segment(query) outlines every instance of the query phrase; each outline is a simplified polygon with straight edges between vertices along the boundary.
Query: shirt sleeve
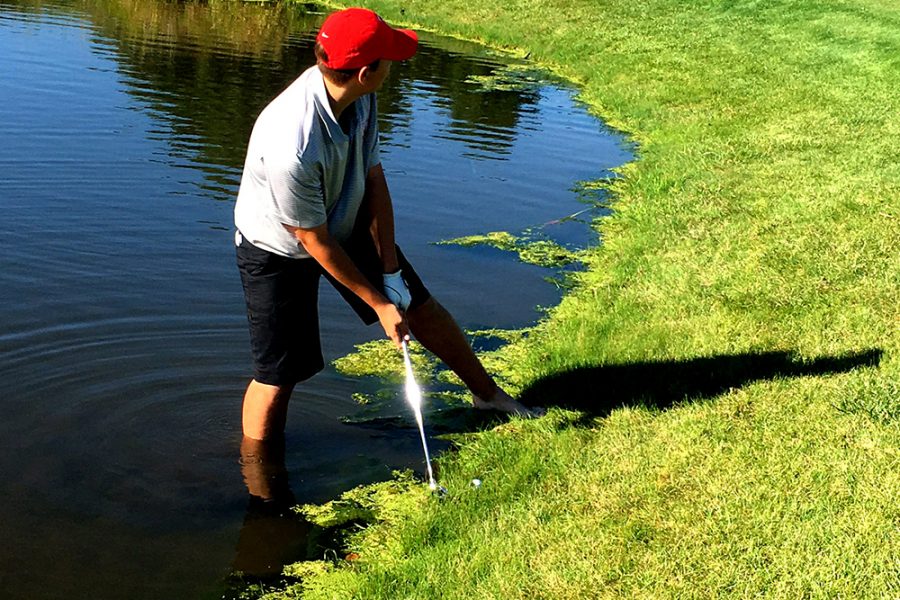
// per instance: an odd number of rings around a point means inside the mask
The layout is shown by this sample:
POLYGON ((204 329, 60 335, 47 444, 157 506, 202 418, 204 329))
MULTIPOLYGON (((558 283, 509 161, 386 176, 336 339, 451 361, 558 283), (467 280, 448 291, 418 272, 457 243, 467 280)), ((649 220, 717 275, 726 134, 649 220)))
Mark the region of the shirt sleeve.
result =
POLYGON ((365 155, 364 156, 364 162, 366 175, 371 168, 380 164, 380 146, 379 141, 377 101, 375 93, 371 94, 371 101, 365 133, 364 142, 365 155))
POLYGON ((318 163, 310 163, 297 154, 288 152, 269 158, 266 162, 266 173, 273 202, 275 217, 286 225, 308 229, 317 227, 327 222, 323 184, 322 166, 318 163))

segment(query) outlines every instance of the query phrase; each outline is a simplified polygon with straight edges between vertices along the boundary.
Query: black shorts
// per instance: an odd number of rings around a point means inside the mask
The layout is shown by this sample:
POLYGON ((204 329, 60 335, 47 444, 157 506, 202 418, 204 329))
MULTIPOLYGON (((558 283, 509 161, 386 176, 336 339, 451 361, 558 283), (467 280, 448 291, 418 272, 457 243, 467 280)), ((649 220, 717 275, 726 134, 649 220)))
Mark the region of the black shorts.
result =
MULTIPOLYGON (((259 248, 243 238, 236 250, 238 268, 240 272, 247 308, 255 380, 268 385, 287 386, 309 378, 324 368, 319 332, 318 307, 318 284, 320 275, 324 275, 367 326, 379 321, 376 312, 356 295, 325 272, 316 260, 311 258, 301 259, 283 257, 259 248)), ((354 263, 376 289, 383 289, 383 268, 371 237, 361 234, 344 246, 354 263)), ((397 254, 402 274, 411 294, 410 310, 430 299, 430 294, 398 246, 397 254)))

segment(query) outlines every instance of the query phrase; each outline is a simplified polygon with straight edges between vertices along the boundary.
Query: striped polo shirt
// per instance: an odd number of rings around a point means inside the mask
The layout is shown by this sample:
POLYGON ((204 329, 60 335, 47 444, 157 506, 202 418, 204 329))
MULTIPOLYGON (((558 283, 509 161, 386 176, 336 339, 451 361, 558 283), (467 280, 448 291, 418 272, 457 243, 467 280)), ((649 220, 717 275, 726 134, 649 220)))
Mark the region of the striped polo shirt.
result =
POLYGON ((235 208, 235 223, 242 236, 256 246, 285 257, 306 258, 308 254, 284 225, 310 229, 327 223, 329 233, 340 242, 347 241, 352 231, 363 198, 367 171, 380 163, 375 93, 364 96, 345 109, 342 120, 347 127, 346 133, 335 118, 329 103, 323 76, 317 67, 311 67, 270 103, 259 115, 252 131, 235 208))

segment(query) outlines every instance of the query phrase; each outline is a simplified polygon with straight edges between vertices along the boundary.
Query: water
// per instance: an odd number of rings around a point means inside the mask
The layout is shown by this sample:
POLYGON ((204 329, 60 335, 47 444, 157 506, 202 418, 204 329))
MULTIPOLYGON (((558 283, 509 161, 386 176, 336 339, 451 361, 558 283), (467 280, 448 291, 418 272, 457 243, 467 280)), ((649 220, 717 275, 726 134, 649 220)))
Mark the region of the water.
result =
MULTIPOLYGON (((324 15, 265 5, 136 1, 0 2, 0 280, 0 440, 0 598, 198 598, 216 594, 223 578, 240 565, 268 562, 265 520, 250 506, 239 463, 240 401, 250 370, 243 301, 232 252, 232 208, 249 131, 258 111, 311 62, 312 33, 324 15)), ((398 240, 432 291, 466 328, 521 327, 540 318, 535 307, 556 304, 560 292, 542 279, 550 273, 492 249, 433 245, 440 239, 498 230, 519 231, 583 209, 575 183, 599 177, 629 158, 624 145, 572 100, 572 89, 548 84, 487 92, 469 76, 487 76, 501 68, 495 57, 472 45, 426 36, 415 60, 395 66, 380 98, 384 163, 396 207, 398 240)), ((386 478, 395 468, 424 468, 414 420, 406 427, 352 426, 339 420, 357 410, 349 395, 364 385, 329 369, 295 391, 283 462, 293 496, 304 502, 324 501, 359 483, 386 478)), ((324 350, 328 361, 381 334, 359 323, 326 284, 320 306, 324 350)), ((567 244, 587 244, 592 235, 586 226, 569 224, 545 230, 567 244)), ((407 417, 398 388, 396 413, 407 417)))

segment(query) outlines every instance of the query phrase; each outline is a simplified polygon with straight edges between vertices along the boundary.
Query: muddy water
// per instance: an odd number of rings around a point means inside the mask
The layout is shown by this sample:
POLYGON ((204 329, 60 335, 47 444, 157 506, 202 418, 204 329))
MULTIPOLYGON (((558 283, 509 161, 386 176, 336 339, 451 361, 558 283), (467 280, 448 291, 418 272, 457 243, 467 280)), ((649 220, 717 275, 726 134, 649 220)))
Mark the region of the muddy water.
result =
MULTIPOLYGON (((235 569, 280 560, 267 554, 267 531, 249 500, 239 464, 241 395, 249 374, 248 344, 240 283, 233 263, 232 210, 247 138, 257 111, 311 62, 312 33, 324 15, 268 5, 126 1, 0 2, 0 283, 0 440, 0 598, 216 598, 223 578, 235 569)), ((623 144, 572 100, 572 89, 526 80, 495 86, 500 60, 473 46, 427 36, 416 59, 395 67, 380 98, 384 163, 396 204, 398 239, 433 291, 466 328, 519 327, 539 319, 536 307, 556 303, 560 291, 543 280, 549 271, 517 262, 513 255, 490 249, 433 245, 438 240, 496 230, 519 231, 586 208, 576 182, 599 177, 628 158, 623 144)), ((415 428, 347 425, 339 419, 358 410, 349 396, 366 384, 340 375, 331 367, 295 392, 280 480, 299 501, 321 501, 359 483, 386 478, 392 469, 423 466, 415 428)), ((323 288, 321 310, 326 358, 333 359, 380 332, 362 327, 334 293, 323 288)), ((586 244, 592 235, 582 223, 547 228, 565 243, 586 244)))

